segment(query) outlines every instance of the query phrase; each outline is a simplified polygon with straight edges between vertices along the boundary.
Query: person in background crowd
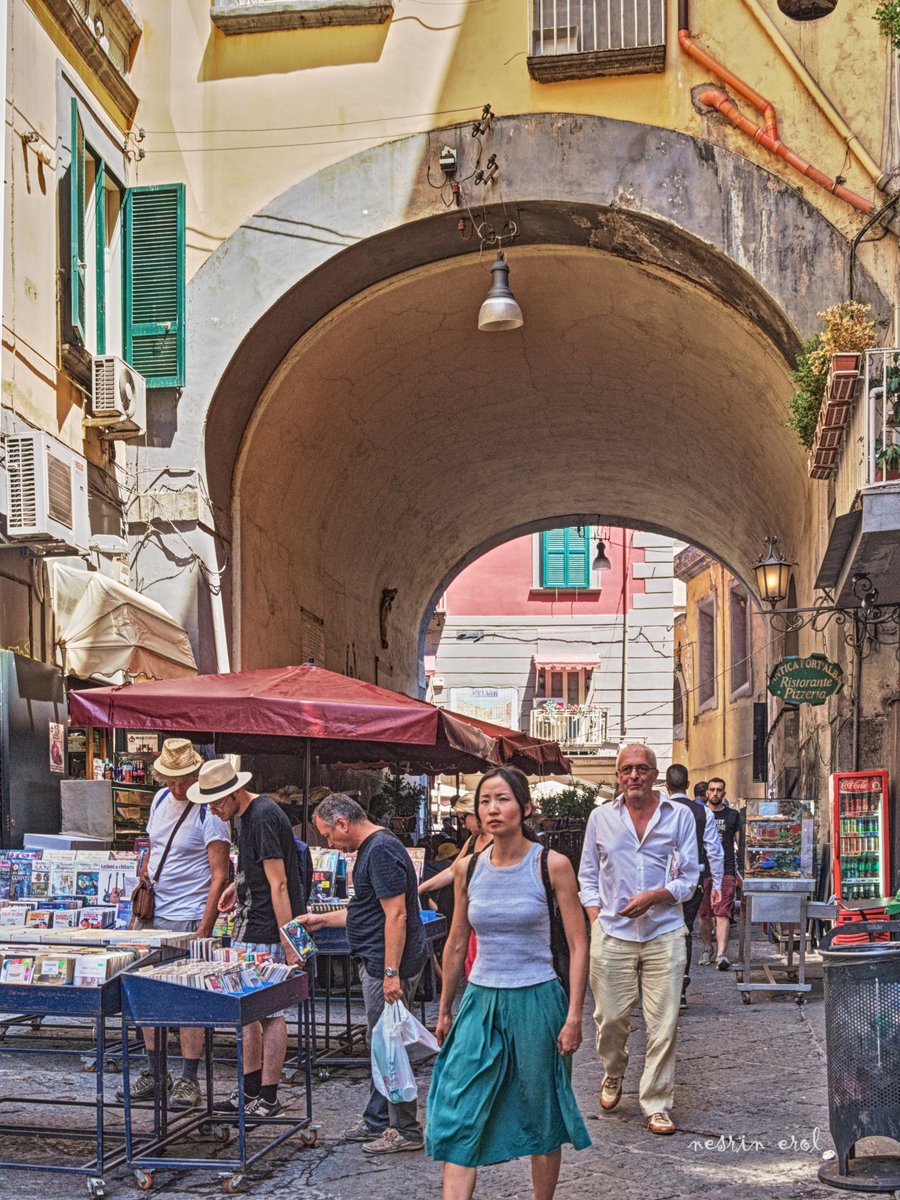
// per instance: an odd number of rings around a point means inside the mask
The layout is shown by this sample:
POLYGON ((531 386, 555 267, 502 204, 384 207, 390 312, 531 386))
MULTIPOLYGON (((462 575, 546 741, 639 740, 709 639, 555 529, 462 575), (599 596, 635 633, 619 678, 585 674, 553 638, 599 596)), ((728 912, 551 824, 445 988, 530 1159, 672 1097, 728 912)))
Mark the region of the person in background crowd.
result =
MULTIPOLYGON (((195 805, 209 805, 212 813, 225 822, 240 817, 236 881, 225 891, 218 905, 223 912, 236 906, 232 946, 250 953, 267 953, 273 960, 296 964, 299 956, 281 932, 281 927, 304 910, 297 851, 290 823, 280 806, 268 795, 250 793, 246 786, 252 776, 247 772, 236 773, 229 760, 213 760, 203 765, 196 783, 187 794, 195 805)), ((271 1117, 283 1110, 277 1094, 287 1047, 287 1026, 282 1012, 247 1026, 244 1032, 244 1074, 242 1082, 246 1115, 271 1117)), ((236 1088, 229 1099, 218 1103, 214 1110, 221 1113, 238 1112, 238 1093, 236 1088)))
POLYGON ((534 1200, 552 1200, 559 1177, 562 1144, 584 1149, 591 1143, 571 1088, 571 1058, 582 1039, 582 1013, 587 971, 587 945, 574 872, 564 855, 546 851, 550 882, 561 914, 570 955, 568 1002, 554 970, 548 901, 540 865, 544 852, 525 823, 532 809, 527 778, 515 768, 498 768, 483 775, 474 797, 482 827, 492 842, 474 861, 461 856, 453 868, 456 893, 454 921, 444 954, 444 979, 436 1035, 443 1046, 434 1067, 426 1121, 427 1153, 443 1164, 443 1200, 470 1200, 475 1191, 477 1167, 530 1155, 534 1200), (472 930, 477 934, 479 950, 455 1022, 451 1011, 472 930))
MULTIPOLYGON (((489 846, 493 839, 481 826, 476 810, 476 801, 472 795, 463 795, 452 810, 461 821, 467 836, 458 856, 460 860, 466 859, 473 854, 478 854, 489 846)), ((428 887, 421 885, 419 889, 420 894, 427 894, 451 884, 454 878, 452 866, 427 881, 428 887)), ((469 940, 464 967, 466 980, 468 978, 477 953, 477 935, 472 931, 469 940)), ((455 892, 452 906, 455 912, 455 892)))
POLYGON ((722 847, 715 821, 708 807, 701 802, 690 799, 687 794, 688 780, 688 769, 681 764, 672 764, 666 771, 665 782, 670 799, 679 801, 690 811, 695 821, 697 840, 697 848, 700 864, 700 880, 693 894, 683 905, 686 934, 687 957, 680 1004, 682 1010, 687 1009, 687 991, 690 981, 694 925, 704 894, 705 880, 711 877, 711 898, 713 904, 717 903, 721 886, 724 861, 722 847))
POLYGON ((724 864, 721 890, 717 901, 713 898, 711 881, 705 891, 699 912, 701 933, 705 949, 699 965, 711 965, 714 959, 719 970, 728 971, 731 965, 727 952, 737 879, 736 844, 741 832, 741 819, 739 813, 727 804, 725 780, 714 776, 707 785, 707 805, 715 820, 724 853, 724 864), (713 918, 715 918, 716 948, 713 950, 713 918))
MULTIPOLYGON (((217 919, 219 898, 228 884, 230 836, 228 826, 212 815, 192 809, 187 796, 190 787, 196 783, 203 760, 187 739, 166 738, 160 756, 153 762, 153 772, 160 785, 151 803, 147 826, 150 850, 142 872, 154 881, 154 920, 143 924, 135 918, 131 928, 152 928, 174 931, 195 932, 200 937, 209 937, 217 919), (168 850, 161 871, 160 864, 167 846, 168 850)), ((171 1076, 166 1076, 170 1111, 187 1111, 202 1099, 197 1075, 205 1037, 201 1029, 181 1028, 182 1074, 173 1086, 171 1076)), ((144 1029, 143 1036, 148 1053, 148 1065, 139 1072, 129 1091, 132 1102, 151 1099, 155 1093, 157 1064, 154 1029, 144 1029)), ((120 1087, 116 1098, 125 1098, 120 1087)))
MULTIPOLYGON (((309 796, 309 814, 305 841, 309 847, 324 847, 326 844, 319 834, 314 822, 314 811, 317 805, 327 796, 331 794, 331 789, 326 786, 318 786, 310 789, 309 796)), ((292 828, 296 837, 303 838, 302 822, 297 822, 292 828)), ((302 804, 302 791, 299 800, 294 802, 302 804)))
POLYGON ((706 796, 708 785, 708 781, 701 781, 694 785, 694 798, 697 802, 704 803, 706 802, 706 796))
POLYGON ((592 926, 590 983, 596 1003, 597 1049, 605 1070, 600 1092, 600 1107, 609 1112, 619 1104, 627 1061, 632 1008, 641 997, 647 1038, 644 1070, 640 1081, 639 1102, 652 1134, 672 1135, 676 1128, 670 1114, 674 1103, 675 1055, 680 996, 686 960, 682 904, 693 895, 699 879, 695 822, 683 805, 654 791, 657 769, 656 756, 650 747, 637 744, 624 747, 617 758, 617 778, 620 794, 612 801, 594 808, 587 823, 579 875, 581 898, 592 926))
MULTIPOLYGON (((416 873, 406 849, 394 834, 371 822, 357 802, 336 792, 321 802, 316 812, 316 825, 331 847, 358 854, 353 872, 354 896, 347 908, 323 914, 309 914, 301 919, 311 933, 320 928, 346 926, 351 955, 361 960, 360 973, 367 1024, 367 1045, 385 1006, 401 999, 410 1008, 428 954, 418 901, 416 873)), ((416 1100, 392 1104, 373 1086, 361 1121, 343 1134, 345 1140, 363 1142, 363 1153, 375 1156, 421 1150, 423 1143, 422 1125, 418 1122, 416 1100)))

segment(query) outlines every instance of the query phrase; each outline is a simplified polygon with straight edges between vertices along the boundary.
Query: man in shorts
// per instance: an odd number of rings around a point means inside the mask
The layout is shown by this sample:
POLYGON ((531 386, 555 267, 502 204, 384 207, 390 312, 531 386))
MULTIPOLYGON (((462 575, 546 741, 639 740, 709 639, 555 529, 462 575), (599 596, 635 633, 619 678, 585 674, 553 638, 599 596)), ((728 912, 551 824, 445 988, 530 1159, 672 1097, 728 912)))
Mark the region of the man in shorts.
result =
MULTIPOLYGON (((196 783, 203 760, 187 739, 169 738, 152 767, 160 786, 152 801, 146 827, 151 849, 143 870, 154 883, 154 916, 150 922, 132 921, 132 927, 196 933, 200 938, 209 936, 217 919, 219 898, 228 883, 230 836, 229 827, 209 812, 192 808, 187 797, 188 789, 196 783)), ((182 1074, 173 1086, 171 1076, 166 1077, 170 1111, 187 1111, 201 1101, 198 1073, 204 1038, 202 1029, 181 1028, 182 1074)), ((130 1087, 131 1101, 149 1100, 155 1095, 157 1066, 154 1029, 142 1030, 149 1060, 130 1087)), ((116 1097, 125 1098, 121 1087, 116 1097)))
POLYGON ((728 971, 731 965, 727 955, 727 949, 737 880, 736 847, 741 828, 740 814, 726 803, 726 782, 717 776, 709 780, 707 787, 707 805, 715 820, 724 853, 722 881, 718 902, 714 902, 711 878, 704 883, 704 894, 699 911, 699 926, 705 949, 699 961, 700 966, 712 965, 714 959, 719 970, 728 971), (715 920, 716 948, 713 949, 713 920, 715 920))
MULTIPOLYGON (((296 847, 290 823, 282 808, 268 795, 251 793, 246 786, 252 776, 247 772, 236 772, 229 760, 213 760, 203 765, 188 797, 197 806, 208 805, 215 817, 225 822, 240 818, 236 881, 223 893, 218 906, 224 912, 236 907, 232 945, 249 953, 268 953, 274 960, 297 964, 299 958, 280 928, 304 910, 296 847)), ((287 1048, 287 1027, 283 1012, 247 1026, 244 1035, 244 1073, 242 1082, 246 1115, 271 1118, 283 1110, 277 1095, 287 1048)), ((238 1094, 236 1088, 230 1098, 215 1105, 216 1112, 238 1113, 238 1094)))

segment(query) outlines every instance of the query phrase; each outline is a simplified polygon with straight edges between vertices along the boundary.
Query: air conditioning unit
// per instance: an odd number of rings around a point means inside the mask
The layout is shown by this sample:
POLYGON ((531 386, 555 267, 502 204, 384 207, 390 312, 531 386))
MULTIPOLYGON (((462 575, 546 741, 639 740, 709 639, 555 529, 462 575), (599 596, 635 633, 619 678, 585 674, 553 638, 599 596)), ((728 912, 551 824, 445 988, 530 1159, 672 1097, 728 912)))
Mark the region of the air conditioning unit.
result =
POLYGON ((146 426, 146 383, 144 378, 132 367, 116 355, 106 355, 93 357, 93 379, 91 409, 94 424, 102 424, 107 430, 110 437, 126 437, 145 432, 146 426))
POLYGON ((7 483, 7 533, 10 539, 28 543, 47 543, 57 549, 80 554, 87 551, 90 539, 86 459, 47 434, 35 431, 8 436, 5 440, 7 483))

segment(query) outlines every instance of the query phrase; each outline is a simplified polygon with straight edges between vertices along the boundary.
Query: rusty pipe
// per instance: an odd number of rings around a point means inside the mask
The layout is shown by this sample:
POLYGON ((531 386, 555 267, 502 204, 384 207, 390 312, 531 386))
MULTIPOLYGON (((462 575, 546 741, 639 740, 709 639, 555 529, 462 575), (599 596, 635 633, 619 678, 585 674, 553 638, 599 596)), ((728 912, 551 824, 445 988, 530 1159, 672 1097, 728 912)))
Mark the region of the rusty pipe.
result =
POLYGON ((752 137, 761 145, 776 154, 796 170, 837 197, 863 212, 873 213, 876 209, 873 203, 829 177, 779 140, 771 137, 767 130, 757 125, 749 118, 743 115, 735 104, 724 92, 710 88, 698 95, 700 102, 714 107, 734 125, 752 137))
POLYGON ((689 26, 689 0, 679 0, 678 16, 679 22, 678 40, 683 51, 703 65, 752 104, 763 117, 766 126, 760 127, 744 115, 725 93, 712 89, 703 92, 699 99, 715 108, 733 124, 815 183, 862 212, 871 213, 875 211, 875 205, 825 174, 780 140, 777 129, 777 115, 773 104, 692 41, 689 26))

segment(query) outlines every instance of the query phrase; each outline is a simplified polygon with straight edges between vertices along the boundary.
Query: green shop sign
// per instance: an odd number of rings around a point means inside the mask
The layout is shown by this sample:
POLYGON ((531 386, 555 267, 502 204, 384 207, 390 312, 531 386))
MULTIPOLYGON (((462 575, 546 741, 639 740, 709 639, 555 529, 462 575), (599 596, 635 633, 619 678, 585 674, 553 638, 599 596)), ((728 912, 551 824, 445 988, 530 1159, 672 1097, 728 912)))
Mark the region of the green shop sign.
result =
POLYGON ((843 682, 843 672, 841 667, 822 654, 812 654, 804 658, 793 656, 783 658, 772 670, 767 690, 787 703, 821 705, 830 696, 841 689, 843 682))

